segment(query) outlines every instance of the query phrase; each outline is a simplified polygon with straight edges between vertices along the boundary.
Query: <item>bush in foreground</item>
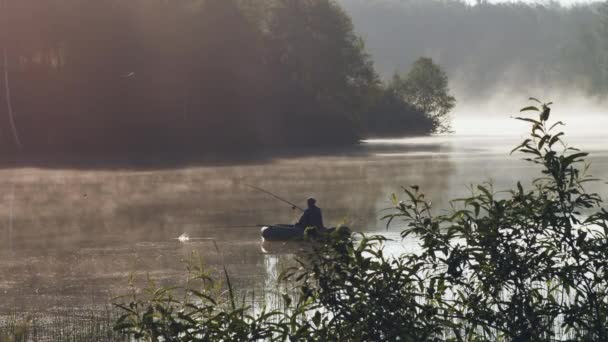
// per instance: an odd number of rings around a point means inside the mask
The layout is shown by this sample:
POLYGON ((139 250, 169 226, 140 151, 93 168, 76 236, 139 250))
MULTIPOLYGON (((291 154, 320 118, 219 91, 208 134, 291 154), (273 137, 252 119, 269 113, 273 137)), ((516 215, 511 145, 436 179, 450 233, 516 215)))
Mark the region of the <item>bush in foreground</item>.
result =
POLYGON ((404 189, 404 201, 393 195, 394 211, 386 217, 390 222, 401 221, 405 226, 401 236, 416 236, 420 241, 421 251, 388 257, 383 251, 383 236, 357 237, 333 236, 314 241, 311 253, 298 261, 299 267, 286 270, 282 278, 292 283, 299 292, 294 298, 285 297, 286 306, 280 310, 256 312, 242 305, 236 305, 227 276, 227 295, 222 295, 215 282, 199 267, 193 279, 200 283, 199 290, 186 289, 187 296, 176 300, 171 289, 153 289, 147 298, 133 297, 129 303, 120 306, 126 314, 117 322, 116 328, 135 337, 151 340, 183 341, 249 340, 294 341, 420 341, 424 340, 477 341, 531 341, 575 340, 604 341, 608 339, 608 215, 598 194, 587 192, 583 186, 594 179, 587 174, 586 153, 567 146, 562 140, 564 133, 556 130, 562 123, 549 124, 550 104, 522 108, 522 112, 537 112, 537 118, 518 118, 531 124, 531 136, 513 151, 525 154, 525 160, 540 167, 541 176, 533 181, 528 190, 519 181, 515 190, 495 192, 490 185, 478 185, 467 198, 454 200, 451 214, 434 215, 430 204, 416 186, 404 189))

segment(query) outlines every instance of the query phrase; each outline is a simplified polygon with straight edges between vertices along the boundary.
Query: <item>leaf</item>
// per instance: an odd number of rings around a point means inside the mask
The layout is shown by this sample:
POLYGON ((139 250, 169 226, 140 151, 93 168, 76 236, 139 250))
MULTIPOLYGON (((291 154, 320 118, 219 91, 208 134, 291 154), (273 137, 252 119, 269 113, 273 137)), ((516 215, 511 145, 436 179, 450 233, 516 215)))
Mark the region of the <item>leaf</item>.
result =
POLYGON ((545 135, 540 141, 538 144, 538 150, 541 150, 544 145, 551 136, 549 135, 545 135))
POLYGON ((549 142, 548 146, 551 147, 558 141, 561 139, 559 138, 565 134, 562 132, 561 132, 553 136, 549 142))
POLYGON ((545 122, 549 119, 551 110, 551 108, 546 105, 543 105, 543 110, 540 116, 540 120, 543 122, 545 122))
POLYGON ((316 327, 318 327, 320 326, 321 318, 321 313, 318 311, 316 311, 314 316, 312 320, 316 327))
POLYGON ((539 136, 535 134, 537 130, 542 132, 544 135, 545 131, 541 123, 537 123, 533 125, 532 131, 532 135, 535 136, 539 136))
POLYGON ((392 222, 395 218, 395 215, 390 215, 392 216, 387 216, 382 219, 385 219, 387 217, 389 218, 386 224, 386 228, 387 232, 388 230, 389 229, 392 222))
POLYGON ((520 112, 529 111, 537 111, 537 112, 541 110, 535 106, 527 106, 529 107, 525 107, 520 110, 520 112))
POLYGON ((477 188, 485 194, 488 199, 492 199, 493 196, 491 194, 489 190, 484 187, 480 185, 479 184, 477 188))
POLYGON ((404 189, 404 191, 408 196, 409 197, 411 202, 414 204, 418 203, 418 202, 417 198, 409 191, 410 190, 404 189))
POLYGON ((534 123, 539 125, 542 124, 538 121, 530 118, 519 117, 514 118, 517 120, 529 122, 534 123))
POLYGON ((523 197, 524 193, 524 192, 521 182, 518 181, 517 184, 518 190, 521 196, 522 195, 523 197))
POLYGON ((510 153, 511 154, 512 154, 516 151, 522 148, 522 147, 526 147, 529 142, 531 142, 531 139, 525 139, 524 142, 523 142, 512 150, 510 153))
POLYGON ((225 278, 229 292, 229 297, 231 306, 234 311, 236 308, 234 292, 228 272, 225 265, 224 264, 223 269, 225 278))
POLYGON ((529 100, 534 101, 540 104, 542 104, 542 102, 536 98, 532 97, 530 97, 529 100))
POLYGON ((559 121, 555 123, 548 129, 551 130, 557 126, 560 125, 565 126, 565 124, 561 121, 559 121))
POLYGON ((529 148, 523 148, 519 151, 530 154, 534 154, 542 158, 542 154, 537 150, 529 148))
POLYGON ((564 158, 564 165, 568 165, 572 163, 572 162, 581 161, 579 160, 575 160, 578 158, 585 157, 589 155, 589 153, 583 152, 579 152, 581 153, 576 153, 564 158))
POLYGON ((217 304, 215 300, 211 297, 208 295, 202 293, 202 292, 195 290, 191 289, 187 291, 194 295, 200 299, 205 299, 212 303, 214 305, 216 305, 217 304))

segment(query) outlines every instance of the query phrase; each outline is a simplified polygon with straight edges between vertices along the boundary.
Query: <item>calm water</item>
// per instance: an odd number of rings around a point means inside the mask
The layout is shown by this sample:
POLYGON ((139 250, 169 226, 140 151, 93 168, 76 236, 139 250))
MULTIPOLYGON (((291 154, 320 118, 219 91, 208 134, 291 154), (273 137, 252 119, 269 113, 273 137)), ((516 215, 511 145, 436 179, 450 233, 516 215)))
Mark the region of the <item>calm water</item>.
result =
MULTIPOLYGON (((217 228, 226 226, 292 222, 299 216, 290 207, 244 185, 252 184, 304 205, 305 198, 312 195, 318 199, 328 225, 346 222, 357 231, 378 232, 397 238, 399 230, 398 224, 387 232, 380 211, 390 205, 388 197, 402 186, 419 185, 433 202, 437 211, 447 207, 449 199, 468 194, 467 186, 474 182, 491 181, 497 190, 512 188, 517 180, 530 181, 538 170, 508 153, 520 139, 518 135, 488 136, 455 136, 370 141, 354 151, 311 157, 284 158, 240 165, 194 167, 175 170, 141 171, 97 171, 22 169, 0 171, 1 202, 0 217, 0 314, 12 311, 31 311, 58 312, 106 304, 114 296, 125 293, 131 273, 143 282, 147 274, 160 283, 169 284, 184 280, 184 260, 194 251, 200 253, 211 268, 225 264, 241 293, 259 297, 273 289, 278 272, 289 260, 291 246, 271 250, 279 253, 264 254, 257 228, 217 228), (210 241, 196 240, 181 244, 176 238, 185 232, 194 238, 215 238, 220 249, 218 254, 210 241)), ((574 137, 570 142, 592 152, 592 174, 608 180, 608 147, 604 135, 574 137)), ((417 243, 411 239, 403 244, 393 243, 391 248, 412 249, 417 243)), ((608 184, 596 183, 593 190, 608 195, 608 184)))

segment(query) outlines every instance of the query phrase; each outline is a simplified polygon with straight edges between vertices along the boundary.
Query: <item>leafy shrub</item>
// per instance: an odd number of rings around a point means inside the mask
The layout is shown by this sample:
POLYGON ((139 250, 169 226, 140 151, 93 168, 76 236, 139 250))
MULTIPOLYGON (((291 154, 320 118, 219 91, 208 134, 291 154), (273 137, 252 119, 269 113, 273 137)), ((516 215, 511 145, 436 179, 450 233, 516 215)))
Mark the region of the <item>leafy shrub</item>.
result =
POLYGON ((401 202, 395 201, 396 214, 390 215, 389 219, 402 219, 408 224, 401 236, 416 235, 421 239, 422 253, 413 258, 422 265, 426 294, 436 299, 435 306, 439 316, 452 317, 452 325, 442 325, 443 330, 451 330, 454 339, 552 340, 556 338, 579 340, 607 340, 608 302, 606 282, 608 276, 607 211, 601 207, 602 201, 598 194, 586 192, 583 185, 594 180, 587 174, 588 164, 581 165, 587 154, 565 144, 562 140, 564 133, 554 130, 563 123, 549 124, 550 103, 521 109, 540 113, 538 118, 517 118, 531 124, 531 137, 513 150, 525 154, 527 161, 541 166, 542 176, 532 181, 532 190, 525 190, 519 182, 516 190, 505 192, 493 192, 491 187, 479 185, 470 197, 454 201, 455 210, 449 215, 433 216, 431 208, 417 188, 404 189, 408 200, 401 202))
MULTIPOLYGON (((135 298, 127 305, 120 306, 127 312, 117 324, 117 329, 148 340, 175 340, 374 341, 497 341, 608 340, 608 212, 601 207, 602 201, 599 195, 585 191, 584 184, 595 180, 588 175, 588 164, 583 164, 586 153, 567 146, 562 140, 564 133, 556 130, 562 123, 549 124, 550 106, 539 103, 521 110, 538 112, 538 118, 517 118, 531 124, 531 136, 512 151, 523 153, 527 161, 540 167, 542 173, 526 191, 520 182, 515 190, 496 192, 488 184, 475 187, 469 197, 453 201, 453 209, 449 214, 434 215, 430 204, 418 187, 403 188, 405 198, 402 202, 393 194, 394 212, 386 216, 389 225, 396 220, 406 224, 401 236, 417 236, 422 250, 397 256, 386 256, 382 247, 385 237, 361 235, 357 238, 337 232, 330 236, 316 236, 309 256, 299 259, 299 267, 286 270, 281 277, 295 285, 299 293, 294 300, 285 296, 286 306, 282 311, 252 313, 249 308, 235 306, 233 295, 227 306, 208 295, 209 291, 204 285, 202 291, 185 290, 196 299, 174 300, 166 289, 155 290, 147 302, 135 298)), ((195 276, 204 284, 214 283, 209 276, 195 276)))

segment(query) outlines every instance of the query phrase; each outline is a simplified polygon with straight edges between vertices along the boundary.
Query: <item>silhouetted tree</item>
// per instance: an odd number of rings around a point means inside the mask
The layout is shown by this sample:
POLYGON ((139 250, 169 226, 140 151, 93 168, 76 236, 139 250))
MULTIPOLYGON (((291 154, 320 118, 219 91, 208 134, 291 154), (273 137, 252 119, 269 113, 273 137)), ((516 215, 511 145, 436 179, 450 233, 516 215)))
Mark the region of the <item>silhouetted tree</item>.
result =
MULTIPOLYGON (((319 146, 356 143, 367 131, 365 126, 384 89, 361 38, 355 34, 351 19, 334 0, 177 0, 173 1, 121 0, 96 1, 84 0, 4 0, 8 19, 2 22, 2 43, 7 53, 15 118, 25 155, 52 159, 59 155, 81 156, 103 160, 134 157, 159 159, 188 157, 206 153, 297 146, 319 146)), ((6 95, 0 94, 0 149, 3 157, 18 151, 11 135, 6 95)), ((392 109, 410 111, 407 102, 393 102, 392 109)), ((405 119, 399 123, 406 133, 415 125, 405 119)))
POLYGON ((404 78, 397 74, 393 77, 392 86, 398 95, 407 103, 412 104, 415 108, 429 117, 433 123, 433 131, 442 132, 450 131, 450 123, 448 117, 449 112, 454 108, 456 101, 454 97, 449 94, 448 79, 446 73, 430 58, 423 57, 417 60, 412 66, 410 70, 404 78))
POLYGON ((392 80, 379 88, 374 104, 370 109, 365 118, 363 125, 365 129, 365 135, 372 137, 395 137, 407 135, 423 135, 434 131, 435 129, 433 120, 426 114, 405 100, 401 93, 401 89, 402 79, 396 73, 392 80))
POLYGON ((295 142, 314 139, 321 141, 331 140, 341 136, 346 141, 350 141, 357 136, 356 124, 360 116, 369 105, 368 93, 380 83, 369 56, 365 51, 362 40, 354 34, 353 27, 350 19, 335 2, 328 0, 280 0, 274 9, 269 25, 272 64, 278 65, 278 82, 285 86, 282 90, 283 110, 288 112, 290 131, 295 142))

